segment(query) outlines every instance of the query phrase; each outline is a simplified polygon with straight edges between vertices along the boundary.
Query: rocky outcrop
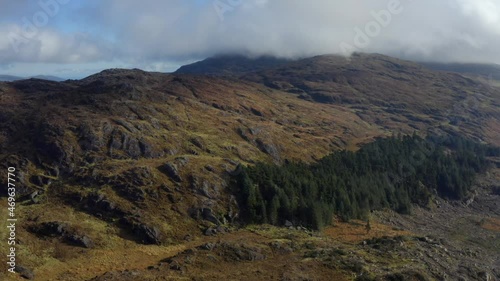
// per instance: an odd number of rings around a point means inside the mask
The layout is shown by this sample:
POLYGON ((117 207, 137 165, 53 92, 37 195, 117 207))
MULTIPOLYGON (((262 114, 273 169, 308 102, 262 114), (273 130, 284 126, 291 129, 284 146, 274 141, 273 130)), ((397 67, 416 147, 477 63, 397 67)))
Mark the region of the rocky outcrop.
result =
POLYGON ((131 158, 136 159, 141 157, 148 158, 155 158, 163 156, 163 152, 158 150, 153 144, 144 137, 144 131, 148 128, 137 128, 131 123, 120 118, 114 118, 112 122, 104 121, 99 125, 85 123, 81 124, 74 132, 78 137, 78 143, 83 153, 96 152, 106 152, 110 157, 119 159, 122 158, 131 158))
POLYGON ((65 133, 64 128, 60 125, 46 121, 42 121, 36 133, 37 137, 34 142, 34 146, 40 158, 37 159, 39 165, 48 165, 62 168, 62 171, 66 173, 71 173, 74 169, 79 160, 76 154, 76 150, 74 146, 64 138, 65 133))
POLYGON ((30 269, 21 265, 16 265, 15 268, 15 272, 19 273, 20 276, 24 278, 29 280, 33 280, 35 277, 35 276, 34 272, 30 269))
POLYGON ((216 199, 220 198, 221 194, 221 188, 219 188, 219 185, 213 183, 206 180, 203 180, 195 176, 191 176, 190 179, 190 185, 191 189, 197 193, 210 199, 216 199))
POLYGON ((193 219, 200 220, 205 220, 212 223, 216 225, 221 225, 222 223, 221 222, 214 213, 214 211, 209 207, 200 207, 202 208, 195 207, 191 207, 188 212, 193 219))
POLYGON ((138 242, 145 244, 154 244, 159 245, 163 243, 164 239, 164 234, 160 231, 158 227, 149 225, 143 222, 140 218, 129 216, 122 218, 119 222, 122 228, 134 235, 138 242))
POLYGON ((256 142, 260 150, 271 156, 276 162, 280 162, 281 160, 281 156, 278 147, 273 143, 269 141, 262 139, 261 140, 260 138, 256 140, 256 142))
POLYGON ((69 244, 86 248, 92 248, 94 247, 94 243, 92 239, 88 236, 73 232, 71 233, 67 233, 64 237, 65 241, 69 244))
POLYGON ((116 203, 112 201, 102 194, 93 193, 89 195, 84 199, 78 200, 75 201, 83 201, 81 208, 87 212, 101 219, 111 221, 114 219, 123 217, 126 213, 118 207, 116 203))
POLYGON ((173 163, 166 163, 166 164, 160 167, 159 168, 160 171, 164 173, 176 182, 182 182, 182 178, 179 171, 178 165, 173 163))
POLYGON ((154 184, 155 176, 151 168, 147 167, 135 167, 120 174, 112 178, 110 178, 108 184, 110 184, 117 193, 123 197, 133 202, 144 201, 146 195, 145 188, 154 184))
POLYGON ((59 238, 63 241, 71 245, 87 248, 91 248, 94 247, 94 243, 90 237, 82 233, 78 230, 66 223, 54 221, 55 222, 47 222, 36 225, 29 228, 30 232, 40 236, 51 237, 55 237, 59 238))

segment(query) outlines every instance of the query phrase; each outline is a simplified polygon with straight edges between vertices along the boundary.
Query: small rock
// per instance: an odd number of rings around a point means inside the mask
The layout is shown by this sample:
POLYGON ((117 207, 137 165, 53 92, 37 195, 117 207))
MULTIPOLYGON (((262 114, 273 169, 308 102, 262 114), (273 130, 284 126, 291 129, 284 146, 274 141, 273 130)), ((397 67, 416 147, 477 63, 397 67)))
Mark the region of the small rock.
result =
POLYGON ((184 166, 189 162, 189 158, 185 157, 177 157, 175 160, 176 164, 180 165, 180 167, 184 166))
POLYGON ((70 243, 75 245, 87 248, 92 248, 94 247, 94 243, 92 240, 92 239, 85 235, 71 234, 73 235, 69 235, 64 239, 66 240, 70 243))
POLYGON ((176 261, 172 261, 170 264, 170 269, 175 270, 176 270, 180 271, 182 268, 183 267, 179 264, 180 263, 176 261))
POLYGON ((68 224, 60 222, 55 221, 53 222, 45 222, 38 225, 30 228, 30 231, 33 233, 44 236, 49 236, 53 237, 58 236, 62 236, 67 232, 69 227, 68 224))
POLYGON ((485 281, 491 281, 493 280, 491 275, 487 272, 479 272, 478 275, 480 279, 480 280, 485 281))
POLYGON ((141 243, 146 244, 154 244, 159 245, 162 243, 164 236, 160 230, 156 227, 147 225, 135 218, 131 217, 125 217, 120 219, 121 227, 131 230, 136 237, 141 243))
POLYGON ((219 233, 224 233, 228 230, 226 228, 221 225, 219 225, 218 227, 217 225, 216 231, 219 233))
POLYGON ((31 280, 34 279, 34 272, 30 269, 27 268, 20 265, 16 265, 15 267, 15 271, 20 274, 23 278, 31 280))
POLYGON ((179 171, 177 165, 169 163, 166 164, 159 168, 161 170, 167 174, 171 179, 177 182, 182 182, 182 179, 179 173, 179 171))
POLYGON ((155 227, 151 227, 144 224, 140 224, 136 227, 135 231, 137 234, 143 238, 143 243, 150 244, 157 244, 157 245, 161 244, 162 240, 162 236, 159 230, 155 227))
POLYGON ((201 213, 203 219, 211 222, 215 224, 220 225, 220 221, 215 217, 211 208, 202 208, 201 213))
POLYGON ((248 253, 248 260, 251 261, 257 261, 264 260, 266 258, 263 254, 256 251, 249 250, 248 253))
POLYGON ((213 243, 207 243, 203 245, 202 246, 203 249, 211 251, 211 250, 215 248, 216 245, 213 243))
POLYGON ((204 235, 209 236, 213 236, 217 234, 217 230, 211 227, 210 227, 206 229, 204 233, 204 235))
POLYGON ((41 193, 40 191, 36 191, 32 193, 29 196, 32 204, 35 204, 39 203, 40 199, 39 196, 41 193))

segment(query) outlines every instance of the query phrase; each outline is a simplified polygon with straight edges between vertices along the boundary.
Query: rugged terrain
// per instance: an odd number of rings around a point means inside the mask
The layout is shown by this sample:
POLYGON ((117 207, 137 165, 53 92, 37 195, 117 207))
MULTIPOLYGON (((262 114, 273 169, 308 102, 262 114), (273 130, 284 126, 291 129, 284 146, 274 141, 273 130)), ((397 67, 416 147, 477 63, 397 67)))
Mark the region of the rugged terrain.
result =
MULTIPOLYGON (((370 233, 365 233, 363 222, 338 223, 320 233, 307 230, 258 226, 243 227, 238 221, 238 206, 229 186, 230 175, 239 163, 250 164, 260 161, 281 163, 287 159, 312 162, 336 149, 355 149, 377 137, 403 133, 461 134, 478 141, 500 146, 500 89, 492 83, 463 74, 434 71, 417 64, 379 55, 356 54, 349 60, 335 56, 322 56, 294 61, 260 62, 258 66, 225 71, 226 64, 212 60, 207 75, 150 73, 139 70, 110 69, 83 79, 60 82, 32 79, 0 84, 0 162, 6 172, 8 166, 16 166, 18 180, 18 263, 34 272, 36 280, 164 280, 176 279, 211 280, 353 280, 353 276, 394 280, 486 280, 486 275, 498 279, 499 227, 498 193, 498 169, 483 177, 475 201, 465 207, 463 202, 439 202, 440 209, 416 210, 412 217, 381 212, 372 214, 376 223, 370 233)), ((204 73, 203 64, 197 66, 195 73, 204 73)), ((4 238, 8 233, 2 229, 0 236, 4 238)))

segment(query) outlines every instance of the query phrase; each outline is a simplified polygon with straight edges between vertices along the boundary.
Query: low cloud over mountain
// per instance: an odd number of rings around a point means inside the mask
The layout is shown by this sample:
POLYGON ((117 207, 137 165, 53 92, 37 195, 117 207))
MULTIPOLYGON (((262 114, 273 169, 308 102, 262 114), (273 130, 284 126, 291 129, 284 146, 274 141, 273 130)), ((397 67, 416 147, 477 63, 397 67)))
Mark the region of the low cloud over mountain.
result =
POLYGON ((495 53, 500 47, 500 0, 452 0, 448 1, 374 0, 343 1, 320 0, 310 1, 288 0, 208 0, 186 1, 177 0, 157 1, 150 0, 140 1, 123 0, 95 1, 42 0, 35 4, 29 1, 10 1, 2 4, 0 27, 0 66, 13 74, 26 76, 32 67, 46 69, 52 74, 82 75, 112 66, 145 68, 149 70, 170 71, 176 69, 182 63, 221 53, 241 53, 251 55, 272 55, 280 57, 300 57, 330 53, 347 54, 351 51, 377 52, 413 60, 456 62, 489 62, 500 63, 500 57, 495 53))

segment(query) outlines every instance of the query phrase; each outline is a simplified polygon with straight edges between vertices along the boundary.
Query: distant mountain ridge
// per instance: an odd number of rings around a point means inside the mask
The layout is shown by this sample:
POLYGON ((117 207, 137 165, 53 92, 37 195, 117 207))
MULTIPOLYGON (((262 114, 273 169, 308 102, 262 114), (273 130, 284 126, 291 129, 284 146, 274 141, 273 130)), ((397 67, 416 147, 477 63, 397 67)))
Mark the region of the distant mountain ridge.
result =
POLYGON ((9 75, 0 75, 0 81, 3 82, 9 82, 21 80, 30 79, 32 78, 46 80, 60 82, 65 80, 67 80, 59 77, 47 75, 40 75, 28 77, 24 77, 9 75))
POLYGON ((427 62, 423 62, 422 65, 433 70, 442 71, 453 72, 465 74, 470 74, 481 77, 487 79, 491 79, 500 81, 500 65, 494 64, 467 63, 443 63, 427 62))
POLYGON ((5 82, 9 82, 18 80, 22 80, 24 78, 20 77, 11 75, 0 75, 0 81, 5 82))
MULTIPOLYGON (((270 56, 262 56, 253 58, 242 55, 218 55, 193 63, 182 66, 173 73, 178 74, 190 74, 216 76, 239 76, 254 72, 258 72, 285 66, 289 65, 302 59, 283 59, 270 56)), ((432 70, 438 71, 453 72, 486 79, 490 79, 500 81, 500 65, 495 64, 477 63, 449 63, 427 62, 415 62, 418 64, 432 70)), ((354 57, 358 56, 355 53, 354 57)))
POLYGON ((243 55, 221 55, 212 57, 190 64, 182 66, 176 71, 173 73, 178 74, 198 74, 214 76, 237 76, 248 73, 277 67, 286 65, 294 61, 294 60, 278 58, 270 56, 262 56, 254 58, 247 57, 243 55))

